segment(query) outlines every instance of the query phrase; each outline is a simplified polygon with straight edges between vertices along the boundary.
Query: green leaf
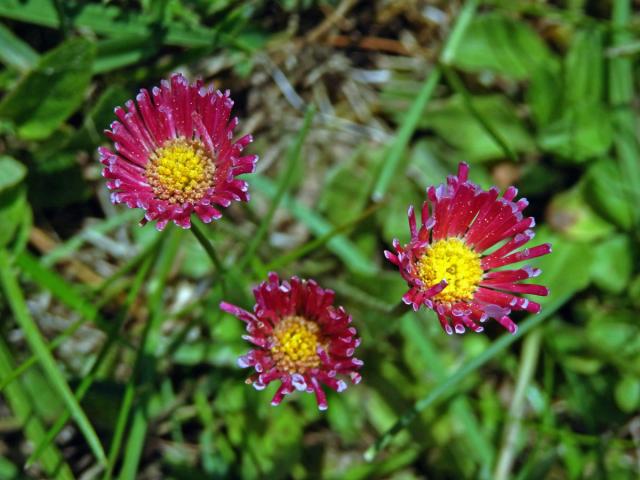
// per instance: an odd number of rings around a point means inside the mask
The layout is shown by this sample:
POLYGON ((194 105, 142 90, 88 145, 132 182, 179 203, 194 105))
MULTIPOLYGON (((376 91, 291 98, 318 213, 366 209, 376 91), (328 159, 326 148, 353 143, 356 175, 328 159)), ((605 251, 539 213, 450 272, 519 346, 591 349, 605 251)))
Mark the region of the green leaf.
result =
MULTIPOLYGON (((114 5, 85 2, 68 2, 58 3, 53 0, 3 0, 0 4, 0 16, 53 28, 61 28, 61 16, 58 10, 59 4, 68 21, 76 28, 90 31, 108 37, 142 37, 150 35, 158 26, 150 23, 150 18, 145 15, 137 14, 131 9, 121 9, 114 5)), ((245 49, 250 46, 246 42, 242 43, 237 34, 236 29, 245 25, 252 6, 247 2, 233 11, 213 28, 193 24, 189 25, 176 21, 170 21, 162 31, 163 44, 186 47, 201 47, 210 48, 221 41, 240 49, 245 49)))
POLYGON ((28 181, 31 202, 34 207, 64 207, 75 203, 79 203, 88 198, 92 192, 90 186, 83 176, 82 170, 74 152, 66 151, 60 151, 46 158, 37 160, 30 171, 28 181))
POLYGON ((617 235, 598 243, 594 250, 592 255, 593 261, 591 271, 591 277, 593 282, 600 288, 605 291, 617 294, 621 293, 629 283, 632 272, 632 265, 634 264, 633 253, 633 248, 630 239, 625 235, 617 235))
POLYGON ((103 91, 85 116, 82 128, 76 130, 69 142, 64 148, 70 150, 84 149, 89 150, 93 149, 104 141, 103 131, 109 127, 110 123, 116 119, 114 112, 114 107, 118 105, 123 105, 127 100, 131 98, 131 92, 119 85, 110 85, 103 91))
POLYGON ((30 347, 39 358, 40 363, 51 385, 64 402, 97 459, 101 463, 105 463, 106 459, 100 440, 86 414, 81 407, 72 392, 50 351, 37 325, 29 312, 24 296, 17 282, 15 274, 12 270, 8 253, 0 249, 0 282, 15 319, 25 336, 30 347))
MULTIPOLYGON (((467 109, 464 103, 464 99, 459 95, 453 95, 445 100, 432 104, 423 117, 422 126, 434 129, 442 139, 452 146, 459 150, 461 158, 471 162, 486 161, 505 157, 504 150, 499 144, 467 109)), ((528 131, 516 114, 516 107, 503 95, 486 95, 471 98, 478 115, 482 116, 500 135, 511 151, 518 153, 530 153, 535 151, 535 144, 528 131)))
POLYGON ((625 376, 617 382, 614 392, 617 405, 624 413, 631 413, 637 410, 640 405, 640 379, 630 376, 625 376))
POLYGON ((525 23, 513 18, 508 17, 500 13, 489 13, 476 16, 467 30, 451 61, 452 65, 466 71, 473 72, 480 72, 488 70, 516 80, 527 78, 538 69, 545 68, 555 60, 549 50, 538 34, 525 23))
POLYGON ((379 210, 376 216, 378 222, 382 227, 383 236, 387 245, 391 245, 393 240, 398 239, 403 245, 410 240, 410 234, 407 216, 407 210, 409 205, 413 205, 416 212, 420 212, 424 199, 424 193, 422 193, 410 183, 403 186, 399 186, 391 190, 389 198, 384 204, 383 208, 379 210))
MULTIPOLYGON (((23 387, 21 382, 14 382, 6 387, 2 395, 15 416, 21 423, 26 438, 35 445, 45 436, 45 427, 40 417, 35 413, 32 403, 32 398, 23 387)), ((47 478, 52 478, 58 480, 70 480, 74 477, 64 458, 55 445, 51 443, 43 452, 41 462, 43 469, 47 474, 47 478)), ((0 337, 0 381, 10 376, 15 366, 15 362, 3 337, 0 337)), ((38 392, 40 396, 50 397, 50 389, 38 392)), ((4 478, 0 472, 0 478, 4 478)))
POLYGON ((620 169, 614 160, 610 158, 604 158, 591 165, 586 174, 586 184, 585 186, 588 199, 598 213, 618 226, 626 230, 631 229, 633 222, 633 208, 628 201, 628 196, 626 192, 628 185, 623 178, 620 169))
POLYGON ((629 297, 631 301, 635 307, 640 308, 640 273, 631 282, 629 288, 629 297))
POLYGON ((586 313, 588 318, 584 331, 586 339, 594 355, 601 357, 609 363, 614 365, 624 374, 640 375, 640 328, 637 321, 637 315, 634 311, 617 309, 610 306, 590 303, 585 306, 589 309, 586 313))
POLYGON ((604 59, 602 31, 593 29, 579 31, 574 37, 569 51, 565 59, 565 105, 576 105, 586 102, 599 103, 603 98, 604 74, 604 59))
POLYGON ((161 39, 152 37, 154 35, 145 35, 143 36, 126 36, 104 40, 98 43, 96 57, 93 67, 93 73, 102 73, 139 63, 155 54, 158 46, 161 45, 161 39))
POLYGON ((26 174, 26 169, 24 165, 10 157, 6 156, 0 156, 0 226, 0 247, 7 245, 13 239, 14 235, 25 215, 25 209, 29 207, 26 198, 26 190, 21 184, 26 174))
POLYGON ((538 141, 540 146, 544 151, 555 154, 568 163, 580 163, 592 158, 605 154, 610 148, 613 138, 613 131, 609 111, 599 103, 582 103, 566 107, 561 117, 540 131, 538 141))
MULTIPOLYGON (((610 59, 609 68, 609 98, 612 105, 616 107, 613 113, 615 129, 615 146, 622 177, 627 186, 626 193, 629 205, 640 205, 640 163, 638 159, 640 155, 640 146, 638 142, 637 127, 637 114, 633 106, 637 93, 634 88, 636 76, 634 72, 634 59, 619 57, 610 59)), ((620 46, 630 42, 635 36, 629 27, 633 17, 631 2, 618 0, 613 3, 612 16, 613 29, 612 34, 612 42, 614 46, 620 46)), ((636 208, 632 211, 633 219, 632 223, 637 226, 640 221, 640 209, 636 208)))
POLYGON ((94 55, 94 48, 91 42, 81 39, 72 39, 45 54, 35 68, 27 74, 11 92, 0 102, 0 116, 9 118, 14 122, 21 137, 28 140, 37 140, 46 138, 79 107, 83 100, 91 75, 91 67, 94 55))
MULTIPOLYGON (((538 99, 538 119, 542 127, 539 137, 539 145, 546 151, 557 155, 569 163, 578 163, 605 154, 610 148, 613 138, 613 129, 609 112, 603 103, 604 70, 602 33, 597 29, 579 31, 574 37, 569 51, 565 59, 563 89, 558 88, 559 78, 548 78, 544 93, 550 96, 550 101, 560 101, 559 117, 554 121, 550 113, 551 106, 547 109, 541 105, 541 99, 538 99), (561 99, 553 93, 554 89, 563 93, 561 99)), ((538 82, 544 82, 543 78, 538 78, 538 82)))
MULTIPOLYGON (((370 461, 384 448, 388 445, 392 438, 413 422, 419 413, 445 399, 457 385, 487 362, 495 357, 505 349, 551 315, 570 298, 573 292, 564 291, 560 294, 554 295, 539 314, 528 316, 526 320, 521 322, 518 332, 514 335, 500 337, 488 348, 479 355, 461 365, 456 371, 434 387, 427 395, 420 399, 408 410, 402 413, 391 427, 386 430, 364 454, 365 460, 370 461)), ((386 421, 383 430, 390 424, 386 421)))
POLYGON ((556 69, 546 68, 533 70, 529 86, 525 93, 526 100, 531 111, 531 115, 533 120, 540 129, 553 121, 553 119, 559 115, 562 110, 562 102, 563 90, 557 86, 562 83, 562 78, 556 69))
POLYGON ((596 240, 609 234, 614 230, 614 226, 609 223, 597 214, 586 201, 584 190, 584 183, 580 183, 569 190, 561 193, 554 196, 549 206, 547 215, 548 221, 551 227, 565 235, 568 239, 583 241, 587 242, 596 240))
POLYGON ((3 193, 7 190, 19 184, 24 178, 27 172, 25 167, 23 164, 8 156, 0 156, 0 193, 3 193))
POLYGON ((531 266, 542 269, 542 273, 539 279, 541 283, 549 288, 550 294, 546 297, 535 297, 535 301, 542 303, 544 312, 547 304, 554 302, 558 298, 568 298, 587 287, 590 279, 589 275, 591 262, 590 246, 586 243, 571 241, 544 227, 536 228, 536 236, 530 245, 535 245, 543 243, 551 243, 553 250, 551 254, 540 257, 527 262, 531 266))
POLYGON ((7 65, 13 67, 22 72, 26 72, 34 66, 38 60, 39 56, 30 46, 18 37, 13 34, 7 27, 0 23, 0 44, 3 46, 0 49, 0 60, 7 65))

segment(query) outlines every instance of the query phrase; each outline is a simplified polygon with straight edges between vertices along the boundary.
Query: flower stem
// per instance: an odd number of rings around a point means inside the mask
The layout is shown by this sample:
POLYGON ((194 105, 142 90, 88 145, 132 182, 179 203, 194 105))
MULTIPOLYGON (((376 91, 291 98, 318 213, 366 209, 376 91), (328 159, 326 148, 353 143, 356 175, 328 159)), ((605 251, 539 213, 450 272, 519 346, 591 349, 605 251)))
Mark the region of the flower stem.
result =
POLYGON ((198 222, 192 222, 191 230, 201 245, 204 249, 214 265, 220 275, 226 272, 226 269, 217 255, 215 251, 211 242, 205 234, 201 226, 198 222))

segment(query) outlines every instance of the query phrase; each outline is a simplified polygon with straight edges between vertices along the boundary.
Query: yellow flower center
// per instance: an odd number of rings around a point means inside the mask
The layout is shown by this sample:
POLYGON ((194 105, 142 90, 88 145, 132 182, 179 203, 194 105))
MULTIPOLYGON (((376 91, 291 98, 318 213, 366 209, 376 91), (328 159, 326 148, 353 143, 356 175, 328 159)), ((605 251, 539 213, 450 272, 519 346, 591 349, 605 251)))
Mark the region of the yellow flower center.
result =
POLYGON ((195 202, 201 199, 212 184, 215 167, 213 160, 207 153, 201 141, 196 139, 187 139, 182 137, 169 140, 152 154, 146 166, 146 178, 156 197, 160 199, 179 204, 186 202, 195 202))
POLYGON ((274 344, 271 350, 272 357, 276 363, 278 369, 291 373, 303 373, 309 369, 320 366, 320 359, 317 354, 316 350, 319 343, 319 328, 318 324, 299 316, 290 316, 283 319, 275 326, 272 339, 274 344))
POLYGON ((439 293, 432 298, 442 302, 454 302, 471 300, 482 278, 483 272, 479 256, 461 240, 457 238, 450 238, 438 241, 429 247, 417 263, 418 276, 423 282, 426 288, 436 285, 444 279, 447 281, 447 286, 439 293))

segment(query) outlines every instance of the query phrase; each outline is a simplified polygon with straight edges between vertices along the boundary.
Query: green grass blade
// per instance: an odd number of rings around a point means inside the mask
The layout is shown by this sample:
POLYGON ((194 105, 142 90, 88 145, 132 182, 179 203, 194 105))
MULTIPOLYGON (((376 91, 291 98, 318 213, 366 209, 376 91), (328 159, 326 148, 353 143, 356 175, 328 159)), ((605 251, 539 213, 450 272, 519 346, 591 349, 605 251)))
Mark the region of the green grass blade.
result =
POLYGON ((391 428, 384 433, 365 453, 365 460, 372 461, 378 453, 388 445, 392 438, 410 424, 418 414, 427 408, 437 404, 447 397, 457 385, 475 371, 502 352, 510 345, 521 338, 533 328, 549 317, 569 299, 570 295, 565 294, 546 304, 542 312, 536 315, 530 315, 520 326, 516 335, 504 335, 497 340, 484 352, 466 363, 444 381, 440 383, 425 397, 417 401, 413 407, 402 415, 391 428))
POLYGON ((339 234, 345 233, 352 229, 375 213, 383 204, 374 204, 368 208, 361 214, 355 218, 335 227, 329 232, 310 241, 277 258, 265 266, 266 270, 275 271, 287 265, 322 246, 329 242, 332 238, 339 234))
POLYGON ((98 315, 98 309, 92 304, 85 300, 76 287, 72 285, 59 275, 41 265, 37 259, 27 252, 24 252, 16 258, 16 264, 20 268, 35 282, 45 289, 49 291, 64 304, 81 315, 89 321, 95 320, 98 315))
POLYGON ((135 396, 135 386, 133 382, 127 384, 116 423, 112 441, 108 456, 108 463, 107 468, 103 477, 106 480, 111 479, 120 451, 128 419, 129 414, 131 410, 135 396))
MULTIPOLYGON (((104 479, 111 479, 120 451, 124 435, 124 431, 135 398, 136 386, 150 385, 155 378, 155 357, 159 342, 161 324, 164 318, 163 305, 163 297, 165 285, 178 249, 180 245, 181 231, 175 229, 167 230, 167 242, 162 251, 149 289, 151 292, 149 300, 150 319, 145 328, 139 351, 136 356, 134 371, 126 386, 125 395, 119 413, 113 440, 109 452, 109 459, 104 479)), ((148 421, 146 410, 149 398, 148 391, 139 401, 134 411, 132 424, 125 450, 125 456, 120 477, 124 479, 135 478, 147 431, 148 421)))
MULTIPOLYGON (((37 259, 27 252, 23 252, 16 258, 16 263, 29 277, 43 288, 49 291, 64 304, 79 314, 83 317, 84 322, 92 322, 105 331, 110 329, 110 324, 101 317, 99 310, 103 305, 111 301, 112 298, 120 292, 120 290, 111 291, 103 295, 94 303, 90 303, 75 286, 71 284, 65 279, 53 271, 42 266, 37 259)), ((131 346, 132 345, 120 336, 119 341, 126 345, 131 346)), ((151 253, 147 250, 146 254, 151 253)))
MULTIPOLYGON (((37 355, 33 355, 11 371, 11 373, 4 377, 0 383, 0 392, 4 391, 7 386, 18 378, 39 361, 37 355)), ((82 318, 77 320, 63 331, 63 332, 46 345, 49 351, 53 351, 58 347, 70 336, 74 333, 85 323, 85 319, 82 318)))
MULTIPOLYGON (((34 415, 29 396, 18 382, 8 387, 4 395, 12 411, 21 424, 26 438, 34 444, 40 442, 45 435, 45 430, 40 418, 34 415)), ((65 462, 63 457, 55 445, 49 445, 42 453, 42 466, 48 478, 59 480, 69 480, 74 479, 71 469, 65 462)), ((11 353, 4 340, 0 336, 0 379, 4 379, 12 372, 14 363, 11 353)))
POLYGON ((403 121, 394 140, 383 159, 379 175, 374 186, 372 195, 372 199, 377 202, 381 201, 385 196, 390 185, 397 175, 397 171, 402 157, 415 130, 426 106, 440 80, 441 74, 441 69, 436 66, 430 73, 403 121))
MULTIPOLYGON (((138 272, 125 301, 121 312, 113 323, 107 339, 90 370, 90 372, 83 379, 75 393, 77 399, 80 402, 95 380, 99 369, 116 340, 117 333, 126 319, 133 303, 136 299, 139 293, 148 272, 153 262, 153 257, 148 257, 138 272)), ((25 465, 28 467, 38 459, 48 446, 55 439, 69 419, 69 413, 67 412, 61 416, 49 430, 46 436, 37 446, 34 451, 28 459, 25 465)))
POLYGON ((500 134, 480 112, 473 103, 472 97, 457 73, 452 69, 444 65, 441 67, 447 81, 451 87, 456 93, 460 94, 465 106, 469 112, 487 133, 502 150, 507 158, 517 161, 518 157, 500 134))
POLYGON ((42 256, 41 263, 45 266, 51 266, 59 261, 70 257, 84 244, 88 236, 98 234, 106 234, 120 226, 139 219, 141 214, 136 210, 128 209, 123 212, 116 214, 101 222, 86 227, 66 241, 42 256))
MULTIPOLYGON (((109 330, 110 326, 100 318, 98 310, 85 300, 68 285, 65 280, 45 268, 34 258, 28 254, 18 257, 18 264, 42 287, 49 290, 53 290, 54 295, 64 294, 66 300, 65 304, 84 316, 69 326, 48 344, 49 351, 53 351, 78 330, 84 323, 93 321, 109 330)), ((153 241, 142 251, 108 279, 113 279, 116 274, 119 278, 149 258, 156 250, 161 241, 162 236, 158 236, 158 239, 153 241)), ((8 384, 12 382, 30 368, 37 363, 38 357, 33 355, 13 370, 14 371, 0 382, 0 392, 4 390, 8 384)), ((102 296, 96 306, 97 307, 107 303, 127 286, 123 284, 117 289, 109 291, 102 296)), ((118 335, 117 341, 131 348, 130 343, 118 335)))
POLYGON ((28 343, 33 352, 39 357, 39 361, 49 380, 66 405, 95 456, 100 463, 106 463, 106 457, 99 439, 92 425, 73 394, 57 365, 28 310, 25 300, 12 270, 8 253, 0 249, 0 281, 11 309, 18 324, 23 332, 28 343))
MULTIPOLYGON (((368 275, 375 274, 377 269, 369 257, 363 255, 355 245, 342 235, 336 235, 327 242, 327 248, 337 256, 353 271, 368 275)), ((333 231, 335 227, 320 215, 313 210, 303 205, 287 195, 283 197, 283 204, 297 219, 305 224, 314 235, 320 237, 333 231)), ((277 187, 268 179, 262 176, 255 175, 252 181, 252 185, 257 190, 272 198, 275 196, 277 187)))
POLYGON ((30 46, 11 32, 7 27, 0 23, 0 45, 3 45, 0 49, 0 61, 9 66, 11 66, 23 73, 31 69, 37 62, 40 56, 30 46))
MULTIPOLYGON (((440 80, 441 74, 441 68, 437 65, 429 74, 400 127, 395 139, 387 152, 381 167, 380 173, 374 186, 372 196, 373 201, 380 201, 384 198, 391 183, 396 176, 400 162, 408 144, 417 126, 424 109, 440 80)), ((470 0, 465 4, 457 18, 451 33, 446 42, 440 57, 441 64, 447 65, 451 60, 466 30, 472 19, 480 0, 470 0)))
MULTIPOLYGON (((459 441, 468 442, 468 454, 480 464, 484 472, 489 472, 495 455, 491 441, 483 432, 472 409, 469 399, 464 395, 451 402, 451 411, 464 425, 464 439, 459 441)), ((430 366, 431 372, 438 383, 446 380, 446 368, 436 348, 424 331, 415 315, 411 313, 404 316, 402 324, 408 338, 412 339, 425 361, 430 366)), ((423 311, 422 320, 433 321, 433 318, 423 318, 429 316, 423 311)))
POLYGON ((299 162, 303 144, 311 126, 316 110, 314 106, 310 105, 306 110, 302 126, 289 150, 288 150, 284 166, 278 181, 277 189, 271 203, 269 209, 263 218, 255 234, 246 248, 245 253, 238 263, 238 269, 243 269, 250 261, 266 235, 271 224, 274 214, 282 201, 290 186, 296 164, 299 162))

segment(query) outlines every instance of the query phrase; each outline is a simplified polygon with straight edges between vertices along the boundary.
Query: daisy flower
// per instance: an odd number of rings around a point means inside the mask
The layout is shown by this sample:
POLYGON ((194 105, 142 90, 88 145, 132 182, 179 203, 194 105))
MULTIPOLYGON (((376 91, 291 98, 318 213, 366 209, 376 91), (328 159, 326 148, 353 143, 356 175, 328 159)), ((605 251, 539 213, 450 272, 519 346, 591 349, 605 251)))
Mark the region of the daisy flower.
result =
POLYGON ((353 384, 359 383, 361 376, 357 371, 364 363, 353 356, 360 342, 356 330, 351 324, 351 316, 341 307, 333 307, 334 292, 320 287, 314 280, 302 280, 296 277, 281 282, 276 273, 270 273, 267 282, 263 282, 253 290, 256 302, 252 313, 225 302, 221 302, 220 308, 247 323, 247 334, 242 337, 256 347, 238 359, 238 365, 243 368, 253 367, 256 373, 246 380, 258 390, 262 390, 273 381, 280 380, 280 385, 272 400, 272 405, 277 406, 286 395, 296 390, 314 393, 320 410, 326 410, 328 406, 322 384, 338 392, 344 391, 348 384, 337 375, 347 375, 353 384))
POLYGON ((111 201, 115 204, 123 203, 132 208, 142 208, 145 212, 141 224, 156 220, 156 229, 161 230, 171 221, 183 228, 191 227, 191 216, 194 212, 205 224, 221 217, 220 207, 228 207, 232 201, 249 201, 247 182, 235 178, 241 174, 254 172, 257 155, 241 156, 242 149, 252 141, 250 134, 234 141, 233 132, 238 122, 237 117, 229 120, 233 102, 228 91, 224 93, 204 86, 200 79, 191 84, 180 74, 175 74, 150 91, 142 89, 135 99, 125 102, 126 109, 117 106, 115 113, 118 118, 105 133, 114 143, 113 150, 104 147, 98 148, 100 161, 105 166, 101 173, 107 179, 107 187, 112 190, 111 201))
POLYGON ((517 294, 548 295, 548 289, 541 285, 521 283, 525 279, 539 276, 541 270, 529 266, 500 268, 551 253, 550 243, 517 250, 534 237, 535 220, 531 217, 523 217, 522 212, 528 203, 525 198, 515 201, 517 190, 513 185, 500 198, 498 189, 494 187, 486 191, 468 180, 469 166, 465 163, 460 163, 457 175, 448 177, 447 183, 427 188, 427 198, 422 207, 421 216, 422 225, 418 229, 413 206, 409 207, 408 213, 411 241, 402 247, 396 239, 393 243, 395 253, 384 251, 385 257, 398 268, 410 287, 402 300, 416 311, 422 305, 435 311, 443 328, 448 334, 465 332, 465 327, 480 333, 484 328, 479 324, 492 317, 514 335, 518 328, 510 317, 511 312, 521 310, 538 314, 541 305, 517 294))

